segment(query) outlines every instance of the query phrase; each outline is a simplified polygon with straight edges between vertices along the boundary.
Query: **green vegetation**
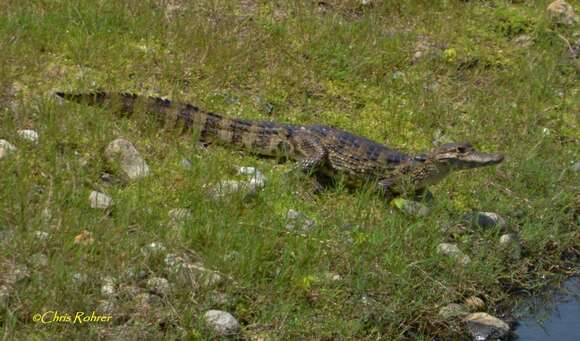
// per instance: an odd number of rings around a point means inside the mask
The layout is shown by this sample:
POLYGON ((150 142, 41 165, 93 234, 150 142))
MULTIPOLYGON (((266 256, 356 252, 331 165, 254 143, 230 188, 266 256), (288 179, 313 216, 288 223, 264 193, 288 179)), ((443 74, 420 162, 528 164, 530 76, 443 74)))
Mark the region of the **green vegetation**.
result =
MULTIPOLYGON (((465 332, 459 319, 445 319, 437 314, 442 306, 474 296, 484 299, 486 312, 498 315, 513 304, 514 294, 533 290, 569 271, 570 258, 580 249, 578 224, 579 188, 572 165, 579 160, 579 103, 578 60, 571 57, 568 44, 573 38, 573 28, 552 25, 544 10, 549 2, 469 1, 374 1, 371 7, 356 1, 219 1, 10 0, 0 2, 0 134, 19 149, 0 161, 0 286, 17 265, 26 265, 31 275, 11 285, 5 305, 0 300, 0 333, 5 339, 82 338, 86 336, 209 338, 201 317, 208 308, 229 311, 241 322, 243 339, 425 339, 457 337, 465 332), (293 123, 334 125, 403 150, 418 152, 431 149, 435 140, 469 140, 483 151, 504 153, 507 159, 500 166, 455 174, 431 189, 435 197, 429 216, 418 218, 405 215, 365 189, 350 194, 339 186, 316 196, 309 194, 306 178, 287 182, 282 173, 291 167, 219 147, 200 148, 191 136, 180 136, 150 120, 117 118, 108 111, 55 101, 53 91, 85 91, 97 89, 153 94, 189 102, 226 115, 293 123), (125 296, 118 297, 112 323, 42 325, 33 322, 33 314, 51 310, 67 313, 92 312, 102 303, 103 278, 110 275, 122 282, 130 268, 170 279, 172 293, 144 312, 125 296), (132 141, 151 167, 152 175, 138 181, 107 186, 99 178, 108 168, 102 153, 107 144, 120 135, 132 141), (166 270, 163 256, 144 256, 141 249, 151 242, 161 242, 170 253, 199 255, 205 266, 232 278, 219 285, 195 287, 174 279, 166 270), (251 201, 237 195, 217 201, 208 198, 204 185, 235 177, 233 165, 258 167, 269 178, 266 187, 251 201), (509 230, 519 233, 525 250, 521 259, 512 259, 499 247, 500 228, 464 228, 463 215, 471 211, 493 211, 506 218, 509 230), (286 230, 288 209, 298 210, 317 222, 306 234, 286 230), (465 267, 436 252, 438 243, 454 242, 473 260, 465 267), (93 190, 105 191, 116 202, 110 214, 89 207, 88 195, 93 190), (193 214, 177 227, 171 227, 168 210, 185 207, 193 214), (35 129, 41 137, 37 146, 18 138, 17 129, 35 129), (75 237, 87 230, 95 242, 75 243, 75 237), (34 265, 32 254, 48 255, 47 266, 34 265), (533 44, 523 47, 515 40, 526 33, 533 44), (49 232, 49 239, 40 242, 34 231, 49 232), (190 170, 179 165, 184 157, 193 160, 190 170), (329 272, 342 276, 337 282, 325 278, 329 272), (76 272, 88 276, 86 281, 72 280, 76 272), (215 302, 218 293, 227 295, 226 302, 215 302)), ((141 287, 138 278, 123 281, 141 287)))

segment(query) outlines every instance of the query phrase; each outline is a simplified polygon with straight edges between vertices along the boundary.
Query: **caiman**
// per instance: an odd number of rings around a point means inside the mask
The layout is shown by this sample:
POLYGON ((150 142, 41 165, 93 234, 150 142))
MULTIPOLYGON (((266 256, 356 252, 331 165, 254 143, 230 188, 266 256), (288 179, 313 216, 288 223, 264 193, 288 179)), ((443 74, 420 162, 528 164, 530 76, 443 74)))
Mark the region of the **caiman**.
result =
POLYGON ((297 168, 305 172, 330 177, 340 176, 347 187, 355 188, 369 182, 383 194, 394 195, 410 191, 421 192, 429 185, 435 184, 453 171, 475 168, 498 164, 503 160, 503 155, 479 152, 468 142, 448 143, 423 154, 411 155, 391 148, 363 137, 358 136, 337 128, 321 125, 295 125, 265 121, 256 121, 237 118, 227 118, 186 103, 171 102, 170 100, 126 93, 108 93, 102 92, 77 94, 56 92, 59 97, 76 102, 99 106, 109 105, 128 116, 137 111, 147 112, 166 124, 179 126, 185 131, 196 131, 202 142, 211 142, 250 152, 254 154, 290 159, 297 162, 297 168))

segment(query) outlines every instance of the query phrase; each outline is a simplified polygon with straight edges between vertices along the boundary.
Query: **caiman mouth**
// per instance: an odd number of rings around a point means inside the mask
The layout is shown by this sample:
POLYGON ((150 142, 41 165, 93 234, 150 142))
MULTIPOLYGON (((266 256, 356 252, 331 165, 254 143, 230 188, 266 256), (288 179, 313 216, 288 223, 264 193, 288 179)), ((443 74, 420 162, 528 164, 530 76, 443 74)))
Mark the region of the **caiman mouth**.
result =
POLYGON ((453 162, 461 168, 473 168, 486 166, 498 164, 504 160, 504 156, 500 154, 475 153, 474 153, 470 153, 472 154, 462 156, 453 162))

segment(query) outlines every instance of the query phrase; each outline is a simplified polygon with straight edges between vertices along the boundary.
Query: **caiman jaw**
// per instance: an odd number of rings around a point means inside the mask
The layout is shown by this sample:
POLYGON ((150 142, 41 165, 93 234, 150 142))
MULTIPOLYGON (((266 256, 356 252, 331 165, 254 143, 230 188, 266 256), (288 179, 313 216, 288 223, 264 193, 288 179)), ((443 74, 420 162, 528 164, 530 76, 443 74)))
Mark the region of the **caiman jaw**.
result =
POLYGON ((446 165, 455 170, 468 169, 481 167, 498 164, 502 162, 505 156, 499 154, 485 153, 477 151, 471 144, 467 142, 462 143, 453 143, 444 145, 432 152, 433 157, 438 163, 446 165))

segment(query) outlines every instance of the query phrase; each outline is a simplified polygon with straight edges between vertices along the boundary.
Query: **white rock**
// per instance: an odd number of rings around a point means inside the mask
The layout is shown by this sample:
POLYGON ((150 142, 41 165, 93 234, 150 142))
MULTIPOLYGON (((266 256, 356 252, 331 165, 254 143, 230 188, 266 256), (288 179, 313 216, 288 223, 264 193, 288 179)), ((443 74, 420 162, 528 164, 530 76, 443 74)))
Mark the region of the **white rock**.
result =
POLYGON ((571 26, 579 22, 579 20, 575 12, 573 7, 564 0, 556 0, 550 4, 547 8, 547 10, 550 16, 555 23, 571 26))
POLYGON ((227 312, 218 310, 208 310, 204 315, 204 319, 207 326, 220 335, 226 335, 238 333, 240 329, 240 325, 233 315, 227 312))
POLYGON ((162 243, 158 242, 153 242, 141 248, 142 253, 146 255, 147 256, 155 255, 164 253, 166 250, 166 248, 162 243))
POLYGON ((95 191, 91 191, 89 198, 91 208, 102 209, 107 209, 112 206, 113 202, 112 198, 103 193, 95 191))
POLYGON ((2 307, 7 306, 10 295, 10 289, 8 286, 4 285, 0 285, 0 307, 2 307))
POLYGON ((0 139, 0 159, 2 159, 8 155, 10 153, 16 151, 16 147, 8 142, 8 141, 0 139))
POLYGON ((38 142, 39 136, 37 132, 33 130, 25 129, 23 130, 18 130, 17 133, 20 137, 21 138, 35 144, 39 143, 38 142))
POLYGON ((465 255, 457 246, 457 245, 449 243, 442 243, 438 245, 437 250, 438 253, 444 255, 451 257, 457 260, 460 264, 465 265, 469 264, 471 260, 469 256, 465 255))
POLYGON ((136 149, 130 141, 123 139, 116 139, 108 145, 105 151, 105 155, 108 161, 112 164, 118 164, 121 169, 129 179, 136 179, 147 176, 149 173, 149 167, 136 149))
POLYGON ((39 240, 42 241, 47 241, 50 236, 50 234, 44 231, 43 231, 38 230, 34 232, 35 237, 39 240))
POLYGON ((153 277, 147 280, 147 288, 152 292, 160 296, 167 296, 170 290, 170 285, 167 279, 159 277, 153 277))
POLYGON ((250 178, 249 183, 256 188, 264 186, 266 181, 266 177, 257 169, 253 167, 247 167, 241 166, 243 167, 237 167, 238 174, 241 175, 245 175, 250 176, 250 178))
POLYGON ((501 320, 493 316, 483 312, 475 313, 467 315, 464 319, 469 329, 475 340, 479 340, 498 339, 504 337, 509 332, 510 328, 508 324, 501 320))
POLYGON ((114 297, 116 294, 116 288, 115 279, 109 276, 108 276, 103 279, 104 284, 101 288, 101 294, 106 297, 114 297))
POLYGON ((514 234, 509 233, 501 236, 499 242, 500 246, 505 249, 509 250, 510 257, 516 260, 520 259, 521 257, 522 248, 520 240, 518 236, 514 234))
POLYGON ((8 151, 16 151, 17 149, 16 147, 7 141, 2 139, 0 139, 0 148, 2 148, 8 151))

